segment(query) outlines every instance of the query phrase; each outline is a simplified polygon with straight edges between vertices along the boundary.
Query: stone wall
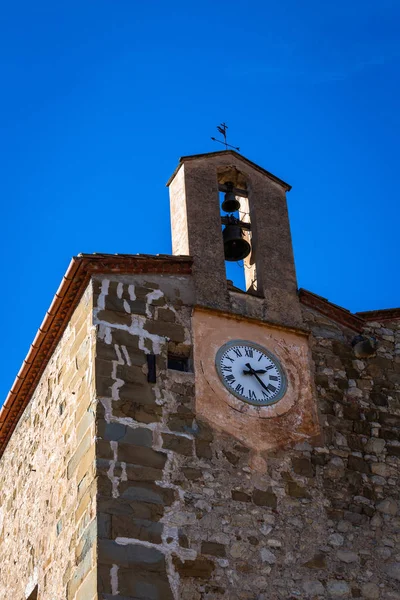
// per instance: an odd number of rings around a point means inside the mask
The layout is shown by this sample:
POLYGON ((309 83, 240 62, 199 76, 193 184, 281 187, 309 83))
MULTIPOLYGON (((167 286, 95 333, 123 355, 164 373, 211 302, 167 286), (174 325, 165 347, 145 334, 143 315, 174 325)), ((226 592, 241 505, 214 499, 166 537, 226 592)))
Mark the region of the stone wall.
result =
POLYGON ((97 338, 95 366, 98 403, 96 448, 98 471, 99 566, 98 577, 99 598, 171 599, 179 597, 179 579, 173 564, 174 557, 191 558, 197 554, 185 547, 186 543, 175 520, 179 521, 181 509, 180 488, 173 480, 171 473, 182 457, 192 454, 193 436, 189 431, 192 425, 193 373, 167 370, 168 352, 191 360, 191 342, 190 321, 193 296, 192 283, 189 277, 166 277, 154 276, 95 278, 95 323, 97 327, 97 338), (147 357, 150 353, 156 356, 157 382, 148 383, 147 357), (173 432, 178 426, 180 434, 173 432))
POLYGON ((108 600, 117 596, 121 600, 176 600, 241 599, 256 600, 346 598, 399 600, 400 560, 399 473, 400 449, 400 329, 397 323, 370 323, 365 332, 376 336, 380 343, 376 357, 363 360, 355 358, 350 343, 355 333, 306 308, 303 315, 313 332, 310 342, 315 366, 316 390, 323 434, 319 447, 304 443, 266 455, 267 472, 253 471, 249 448, 201 423, 194 413, 194 374, 167 369, 167 350, 190 355, 190 313, 189 282, 176 278, 165 279, 153 277, 99 279, 96 283, 96 322, 98 330, 96 366, 98 395, 97 449, 99 485, 99 599, 108 600), (146 353, 157 355, 157 383, 148 383, 146 353))
POLYGON ((369 323, 364 333, 378 337, 377 355, 363 360, 355 357, 350 343, 355 334, 309 308, 303 308, 304 319, 312 331, 310 342, 315 371, 315 390, 323 435, 315 448, 307 442, 265 453, 266 469, 256 471, 251 450, 231 436, 220 433, 196 417, 192 346, 192 313, 194 298, 191 277, 162 275, 96 276, 81 300, 1 460, 0 475, 2 494, 0 513, 0 597, 22 600, 31 597, 38 584, 39 600, 255 600, 338 599, 400 600, 400 516, 399 512, 400 418, 400 323, 369 323), (168 354, 188 359, 186 373, 168 367, 168 354), (148 366, 155 355, 156 382, 148 381, 148 366))
POLYGON ((94 412, 91 404, 94 396, 92 314, 91 289, 88 288, 44 372, 31 400, 10 440, 0 463, 0 597, 5 600, 22 600, 35 597, 36 588, 39 600, 91 600, 93 596, 87 589, 96 590, 92 580, 95 576, 96 554, 94 439, 94 412))

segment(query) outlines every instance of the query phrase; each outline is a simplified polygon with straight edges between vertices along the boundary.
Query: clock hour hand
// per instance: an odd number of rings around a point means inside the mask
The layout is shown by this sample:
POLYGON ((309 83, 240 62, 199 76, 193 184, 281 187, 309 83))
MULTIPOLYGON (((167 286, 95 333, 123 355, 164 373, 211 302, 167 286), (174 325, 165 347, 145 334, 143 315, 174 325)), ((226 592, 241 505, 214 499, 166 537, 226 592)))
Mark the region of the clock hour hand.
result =
POLYGON ((247 375, 251 374, 252 376, 253 372, 259 374, 264 374, 268 371, 261 369, 259 370, 243 370, 243 374, 247 375))
POLYGON ((267 387, 257 374, 257 372, 253 369, 249 363, 245 363, 247 364, 245 365, 249 370, 251 374, 255 376, 258 381, 265 390, 269 391, 267 387))

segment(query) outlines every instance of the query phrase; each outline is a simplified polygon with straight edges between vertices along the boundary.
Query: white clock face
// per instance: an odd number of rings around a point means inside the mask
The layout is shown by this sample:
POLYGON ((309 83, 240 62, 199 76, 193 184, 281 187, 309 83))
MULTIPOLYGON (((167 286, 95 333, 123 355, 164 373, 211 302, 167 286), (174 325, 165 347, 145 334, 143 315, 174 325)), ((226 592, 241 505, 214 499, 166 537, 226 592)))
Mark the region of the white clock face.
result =
POLYGON ((216 357, 216 369, 223 384, 233 395, 243 401, 256 406, 266 406, 275 403, 281 399, 286 392, 287 384, 285 373, 277 358, 270 352, 261 346, 252 342, 236 340, 223 345, 218 351, 216 357))

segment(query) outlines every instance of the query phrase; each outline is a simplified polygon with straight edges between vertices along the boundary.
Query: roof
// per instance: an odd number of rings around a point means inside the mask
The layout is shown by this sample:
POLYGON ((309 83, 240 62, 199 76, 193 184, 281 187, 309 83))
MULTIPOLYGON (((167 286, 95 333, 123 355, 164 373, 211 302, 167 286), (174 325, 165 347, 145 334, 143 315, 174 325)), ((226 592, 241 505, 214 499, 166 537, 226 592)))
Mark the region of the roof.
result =
POLYGON ((179 163, 178 165, 169 179, 166 185, 168 187, 174 178, 181 166, 185 162, 225 155, 231 155, 250 166, 254 169, 265 175, 270 179, 279 184, 287 191, 291 191, 292 186, 255 163, 251 161, 237 152, 232 150, 226 150, 224 151, 219 151, 207 153, 184 156, 179 159, 179 163))
POLYGON ((192 258, 184 256, 158 255, 96 254, 81 254, 73 258, 38 331, 27 355, 0 412, 0 457, 30 399, 45 368, 67 325, 69 320, 92 276, 97 273, 106 274, 115 274, 160 273, 185 275, 191 273, 192 258))

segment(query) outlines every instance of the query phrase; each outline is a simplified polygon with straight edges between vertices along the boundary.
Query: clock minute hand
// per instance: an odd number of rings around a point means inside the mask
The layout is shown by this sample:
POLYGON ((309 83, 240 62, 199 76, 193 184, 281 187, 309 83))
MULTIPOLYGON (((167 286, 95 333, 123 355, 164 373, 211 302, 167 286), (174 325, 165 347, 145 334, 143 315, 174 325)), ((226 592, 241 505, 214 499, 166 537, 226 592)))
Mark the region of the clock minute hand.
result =
POLYGON ((269 391, 267 387, 257 374, 255 370, 253 369, 249 363, 247 363, 246 366, 250 371, 252 375, 254 375, 263 388, 267 391, 269 391))

